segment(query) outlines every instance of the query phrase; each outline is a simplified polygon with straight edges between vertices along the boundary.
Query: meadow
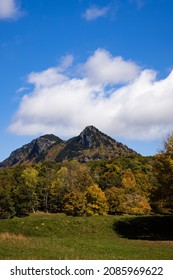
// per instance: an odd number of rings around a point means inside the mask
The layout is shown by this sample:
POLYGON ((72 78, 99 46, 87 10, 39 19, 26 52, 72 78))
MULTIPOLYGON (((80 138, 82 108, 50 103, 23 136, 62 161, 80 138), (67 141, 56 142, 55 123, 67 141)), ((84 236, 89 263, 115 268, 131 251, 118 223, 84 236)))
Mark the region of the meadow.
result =
POLYGON ((115 216, 74 217, 63 214, 56 214, 34 213, 27 217, 0 220, 0 259, 3 260, 41 260, 45 259, 50 260, 95 260, 132 260, 137 259, 156 260, 162 259, 164 260, 173 259, 173 236, 172 232, 173 224, 173 217, 149 217, 115 216))

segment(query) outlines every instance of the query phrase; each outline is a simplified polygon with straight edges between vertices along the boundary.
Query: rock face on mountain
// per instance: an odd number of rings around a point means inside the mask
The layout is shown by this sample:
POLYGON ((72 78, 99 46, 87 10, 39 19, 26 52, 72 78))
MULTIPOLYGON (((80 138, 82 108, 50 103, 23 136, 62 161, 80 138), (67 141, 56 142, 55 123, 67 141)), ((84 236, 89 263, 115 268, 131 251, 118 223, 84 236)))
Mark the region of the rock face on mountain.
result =
POLYGON ((33 140, 31 142, 12 152, 10 156, 0 164, 0 167, 7 167, 19 164, 30 162, 38 162, 44 160, 44 159, 50 148, 54 146, 56 144, 60 144, 65 142, 58 137, 54 135, 50 134, 51 135, 45 135, 33 140))
POLYGON ((56 162, 60 162, 64 159, 68 160, 76 158, 78 161, 82 162, 86 162, 90 160, 96 160, 114 158, 118 156, 125 156, 134 154, 138 154, 131 149, 130 149, 126 146, 116 141, 110 137, 103 133, 93 126, 87 126, 80 134, 80 135, 75 137, 68 140, 64 148, 59 153, 56 158, 56 162))
POLYGON ((76 159, 81 162, 86 162, 92 160, 108 159, 123 156, 136 155, 137 153, 131 149, 121 143, 116 141, 110 137, 103 133, 93 126, 87 126, 80 134, 80 135, 72 138, 67 141, 63 141, 58 137, 54 135, 45 135, 38 138, 16 150, 12 152, 10 156, 0 164, 0 167, 7 167, 15 165, 29 162, 52 161, 60 162, 66 160, 76 159))

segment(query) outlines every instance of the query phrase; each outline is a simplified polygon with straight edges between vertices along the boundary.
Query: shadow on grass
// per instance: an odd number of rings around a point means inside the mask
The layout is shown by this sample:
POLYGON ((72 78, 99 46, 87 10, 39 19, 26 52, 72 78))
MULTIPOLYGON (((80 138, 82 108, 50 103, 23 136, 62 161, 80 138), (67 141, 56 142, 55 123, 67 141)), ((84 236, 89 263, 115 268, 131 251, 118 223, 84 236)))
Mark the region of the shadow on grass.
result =
POLYGON ((139 216, 141 217, 132 217, 123 219, 118 221, 114 223, 114 229, 118 235, 124 238, 132 239, 151 240, 173 240, 173 216, 143 216, 145 217, 139 216))

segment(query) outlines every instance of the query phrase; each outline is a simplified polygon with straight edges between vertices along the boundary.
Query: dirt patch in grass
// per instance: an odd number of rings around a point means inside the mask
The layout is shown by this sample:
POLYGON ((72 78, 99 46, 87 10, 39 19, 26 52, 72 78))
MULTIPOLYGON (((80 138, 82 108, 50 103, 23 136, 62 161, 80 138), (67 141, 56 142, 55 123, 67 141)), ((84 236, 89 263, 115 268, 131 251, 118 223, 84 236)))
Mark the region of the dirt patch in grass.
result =
POLYGON ((28 237, 23 236, 25 235, 19 234, 17 234, 5 232, 4 233, 0 233, 0 242, 8 241, 12 241, 25 242, 28 240, 28 237))

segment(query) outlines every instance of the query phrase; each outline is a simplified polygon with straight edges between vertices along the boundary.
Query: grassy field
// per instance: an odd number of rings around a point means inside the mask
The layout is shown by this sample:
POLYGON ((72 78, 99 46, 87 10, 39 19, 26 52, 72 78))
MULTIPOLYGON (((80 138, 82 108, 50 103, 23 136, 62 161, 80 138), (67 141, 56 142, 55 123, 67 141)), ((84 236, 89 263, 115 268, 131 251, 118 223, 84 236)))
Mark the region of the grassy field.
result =
MULTIPOLYGON (((24 218, 16 218, 9 220, 0 220, 0 259, 7 260, 15 259, 34 260, 48 259, 63 260, 68 259, 80 260, 84 259, 89 260, 94 259, 99 260, 103 259, 107 260, 112 259, 120 260, 147 259, 173 259, 173 235, 171 234, 164 236, 159 235, 155 237, 153 232, 152 238, 148 234, 146 230, 146 221, 139 218, 131 217, 110 216, 90 217, 73 217, 57 214, 49 214, 37 213, 24 218), (140 239, 139 234, 135 236, 135 232, 140 230, 140 234, 145 229, 143 234, 140 239), (134 233, 128 236, 128 231, 134 233)), ((154 224, 151 219, 149 225, 154 224)), ((150 227, 147 231, 150 232, 150 227)))

